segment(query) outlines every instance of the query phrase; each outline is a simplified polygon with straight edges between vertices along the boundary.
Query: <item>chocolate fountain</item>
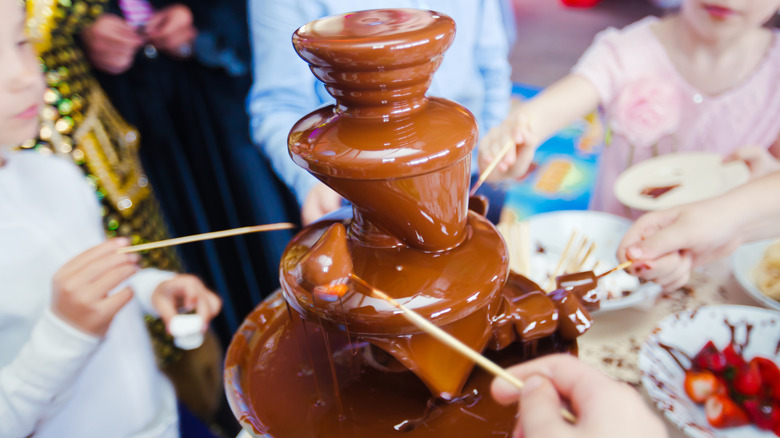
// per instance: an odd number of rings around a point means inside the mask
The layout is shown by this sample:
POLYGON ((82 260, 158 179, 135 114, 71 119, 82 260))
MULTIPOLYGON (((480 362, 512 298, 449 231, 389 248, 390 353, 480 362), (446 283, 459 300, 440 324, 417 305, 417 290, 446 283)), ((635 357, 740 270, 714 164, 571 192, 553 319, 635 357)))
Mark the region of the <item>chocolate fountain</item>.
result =
POLYGON ((338 102, 304 116, 292 129, 288 141, 292 159, 352 203, 352 216, 344 220, 325 220, 304 228, 288 245, 280 266, 281 290, 259 305, 236 333, 227 354, 225 378, 230 405, 244 428, 253 435, 280 438, 321 437, 419 437, 458 436, 481 437, 511 436, 517 407, 500 407, 489 396, 490 375, 474 367, 474 363, 411 324, 393 305, 368 293, 364 283, 382 291, 504 367, 548 352, 576 352, 576 338, 590 326, 589 314, 576 295, 561 289, 547 296, 535 283, 509 271, 506 244, 493 225, 469 207, 470 156, 478 137, 476 122, 469 111, 453 102, 424 95, 455 33, 454 20, 437 12, 403 9, 361 11, 317 20, 298 29, 292 37, 295 49, 338 102), (322 294, 330 288, 340 291, 335 295, 322 294))

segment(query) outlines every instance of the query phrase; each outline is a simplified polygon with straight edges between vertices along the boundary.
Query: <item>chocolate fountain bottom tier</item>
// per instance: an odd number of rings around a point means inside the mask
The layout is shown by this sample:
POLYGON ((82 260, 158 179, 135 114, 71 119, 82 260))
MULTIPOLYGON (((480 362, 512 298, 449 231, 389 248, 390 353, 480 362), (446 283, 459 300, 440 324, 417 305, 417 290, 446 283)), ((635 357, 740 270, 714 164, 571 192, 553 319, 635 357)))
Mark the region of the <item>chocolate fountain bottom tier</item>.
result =
MULTIPOLYGON (((509 437, 515 423, 516 406, 503 407, 494 402, 489 393, 489 387, 493 377, 481 369, 475 369, 469 377, 460 396, 448 401, 432 397, 427 387, 412 373, 391 363, 386 368, 381 366, 387 358, 377 357, 366 342, 339 332, 325 331, 315 323, 305 321, 296 313, 291 311, 280 293, 275 293, 253 311, 236 334, 228 350, 225 374, 227 396, 234 413, 246 430, 256 436, 269 436, 275 438, 311 438, 456 437, 484 438, 509 437)), ((503 368, 545 353, 576 350, 576 341, 564 341, 554 335, 535 342, 515 343, 498 352, 490 351, 485 354, 503 368)))

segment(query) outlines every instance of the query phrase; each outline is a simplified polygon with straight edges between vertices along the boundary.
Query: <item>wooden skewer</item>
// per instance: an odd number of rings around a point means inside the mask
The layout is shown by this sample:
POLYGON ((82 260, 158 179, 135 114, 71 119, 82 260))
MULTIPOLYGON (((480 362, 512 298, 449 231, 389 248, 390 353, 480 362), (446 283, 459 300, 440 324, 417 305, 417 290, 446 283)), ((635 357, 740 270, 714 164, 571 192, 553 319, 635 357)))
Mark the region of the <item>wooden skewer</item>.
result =
POLYGON ((516 147, 515 143, 510 141, 502 147, 497 156, 493 158, 493 159, 481 174, 470 191, 469 196, 473 196, 476 192, 479 187, 485 182, 488 177, 494 170, 507 153, 514 147, 516 147))
POLYGON ((596 279, 600 279, 616 271, 628 268, 629 267, 633 264, 633 261, 628 261, 624 262, 613 268, 603 273, 596 276, 596 279))
MULTIPOLYGON (((383 292, 375 288, 357 276, 352 274, 352 279, 356 281, 369 290, 373 296, 385 300, 403 312, 404 317, 419 328, 473 361, 490 373, 507 381, 519 389, 523 388, 524 382, 512 375, 502 368, 456 338, 432 323, 419 314, 403 305, 383 292)), ((568 410, 562 407, 561 414, 566 420, 572 423, 576 423, 576 417, 568 410)))
POLYGON ((560 273, 562 267, 568 256, 568 253, 575 239, 577 232, 576 230, 573 230, 571 235, 561 255, 557 265, 555 269, 552 273, 549 280, 547 289, 550 290, 555 287, 555 280, 560 273))
POLYGON ((521 274, 525 276, 529 276, 531 271, 530 266, 531 251, 530 232, 530 225, 527 220, 518 224, 518 228, 519 254, 521 274))
POLYGON ((269 224, 245 227, 199 234, 164 240, 120 248, 117 252, 118 254, 142 251, 177 245, 193 242, 220 238, 258 232, 296 228, 293 223, 277 223, 275 224, 269 224))
POLYGON ((580 261, 576 269, 578 272, 583 270, 584 266, 590 257, 596 246, 595 242, 592 242, 584 256, 580 261))
POLYGON ((587 248, 588 240, 587 236, 584 235, 578 250, 574 253, 575 255, 570 260, 563 272, 565 274, 569 273, 576 272, 580 263, 580 261, 587 248))

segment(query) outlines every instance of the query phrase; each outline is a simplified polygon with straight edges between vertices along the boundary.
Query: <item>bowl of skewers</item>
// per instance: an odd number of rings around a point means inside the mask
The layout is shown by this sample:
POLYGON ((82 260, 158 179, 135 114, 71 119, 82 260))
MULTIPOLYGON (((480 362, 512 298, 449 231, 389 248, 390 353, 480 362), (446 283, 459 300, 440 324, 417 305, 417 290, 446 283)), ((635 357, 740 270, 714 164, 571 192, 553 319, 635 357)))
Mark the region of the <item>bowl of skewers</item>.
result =
POLYGON ((594 278, 598 283, 593 293, 600 302, 598 313, 652 304, 653 300, 661 291, 661 287, 653 282, 644 282, 622 269, 614 269, 620 266, 616 254, 620 241, 632 222, 625 218, 604 212, 576 210, 537 214, 522 222, 499 223, 498 227, 510 249, 510 268, 534 281, 546 290, 550 291, 558 287, 561 279, 584 277, 594 278))

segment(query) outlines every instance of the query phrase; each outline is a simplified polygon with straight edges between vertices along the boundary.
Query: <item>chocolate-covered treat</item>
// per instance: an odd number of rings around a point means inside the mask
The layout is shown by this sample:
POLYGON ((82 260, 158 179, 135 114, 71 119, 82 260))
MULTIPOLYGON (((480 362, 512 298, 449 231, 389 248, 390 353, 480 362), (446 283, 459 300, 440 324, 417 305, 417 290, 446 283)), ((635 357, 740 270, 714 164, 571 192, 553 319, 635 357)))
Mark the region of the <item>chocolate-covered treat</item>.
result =
POLYGON ((334 301, 344 295, 348 288, 347 284, 351 278, 353 271, 352 259, 347 246, 346 233, 344 225, 340 223, 333 223, 318 240, 299 261, 293 270, 299 284, 304 288, 309 291, 316 297, 329 301, 334 301))
POLYGON ((283 256, 280 271, 281 291, 261 303, 237 332, 227 354, 225 380, 231 406, 245 429, 254 434, 283 438, 311 436, 368 437, 480 437, 509 436, 514 426, 516 408, 498 406, 488 394, 492 375, 474 367, 474 363, 410 323, 395 306, 366 292, 364 283, 385 293, 504 367, 550 352, 576 352, 576 336, 584 331, 587 313, 573 293, 560 299, 548 297, 533 281, 509 272, 507 246, 495 227, 480 214, 484 203, 468 196, 471 154, 478 137, 475 119, 465 108, 453 102, 425 95, 432 76, 454 36, 455 24, 448 16, 430 11, 395 9, 356 12, 313 21, 295 32, 292 43, 338 103, 314 111, 294 125, 287 141, 292 159, 353 203, 352 217, 344 221, 322 221, 306 227, 291 240, 283 256), (569 318, 576 308, 579 319, 569 318))
POLYGON ((592 311, 599 310, 600 306, 600 300, 596 291, 599 279, 593 271, 580 272, 562 275, 556 278, 556 282, 558 289, 563 289, 575 293, 580 300, 586 307, 588 311, 592 311))

